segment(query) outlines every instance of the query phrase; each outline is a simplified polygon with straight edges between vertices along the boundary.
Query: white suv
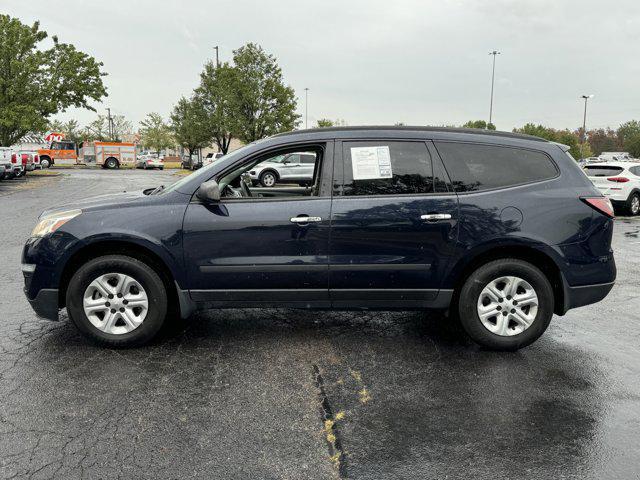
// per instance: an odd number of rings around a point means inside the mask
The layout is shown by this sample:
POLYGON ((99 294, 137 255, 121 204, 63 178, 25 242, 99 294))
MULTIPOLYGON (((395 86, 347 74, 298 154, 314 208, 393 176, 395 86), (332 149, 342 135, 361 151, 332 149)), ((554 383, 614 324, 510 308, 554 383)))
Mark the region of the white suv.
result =
POLYGON ((638 215, 640 212, 640 163, 629 161, 596 163, 586 165, 583 170, 596 187, 617 207, 623 207, 630 215, 638 215))

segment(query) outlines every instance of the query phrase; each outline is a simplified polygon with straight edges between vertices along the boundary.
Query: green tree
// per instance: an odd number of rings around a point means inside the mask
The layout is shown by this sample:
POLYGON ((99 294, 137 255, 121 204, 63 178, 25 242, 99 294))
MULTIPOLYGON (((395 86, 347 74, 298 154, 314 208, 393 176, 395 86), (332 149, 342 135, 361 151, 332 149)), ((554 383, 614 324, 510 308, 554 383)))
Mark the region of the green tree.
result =
POLYGON ((324 118, 317 120, 317 128, 324 128, 333 127, 334 125, 334 121, 330 119, 324 118))
POLYGON ((208 131, 207 135, 218 147, 223 154, 227 154, 233 135, 233 129, 237 122, 235 120, 238 115, 236 108, 238 104, 236 97, 237 74, 234 68, 227 63, 218 67, 214 62, 208 62, 201 74, 200 83, 194 93, 195 99, 202 107, 206 120, 205 125, 208 131))
POLYGON ((539 137, 551 141, 560 143, 569 146, 571 155, 577 159, 581 158, 581 154, 582 152, 582 158, 592 155, 588 143, 583 144, 581 153, 579 131, 572 131, 568 129, 558 130, 540 125, 529 123, 522 127, 513 129, 513 132, 518 133, 526 134, 539 137))
POLYGON ((175 106, 171 114, 171 126, 177 143, 188 150, 191 157, 197 150, 206 146, 211 142, 211 138, 208 120, 204 107, 201 101, 196 97, 189 99, 182 97, 175 106))
POLYGON ((635 158, 640 158, 640 135, 636 135, 627 140, 625 149, 635 158))
POLYGON ((251 142, 274 134, 293 130, 299 122, 299 116, 296 112, 297 104, 293 88, 284 84, 281 71, 274 56, 268 54, 258 45, 250 43, 234 51, 234 59, 236 80, 233 110, 233 129, 238 137, 245 142, 251 142))
POLYGON ((141 143, 147 148, 151 149, 159 154, 162 150, 172 147, 174 144, 174 139, 171 132, 170 127, 166 124, 161 115, 157 113, 149 113, 141 123, 140 136, 141 134, 141 143))
POLYGON ((71 44, 60 43, 56 36, 52 37, 53 45, 47 49, 39 49, 39 44, 47 38, 47 33, 39 29, 39 21, 29 26, 7 15, 0 15, 0 100, 0 145, 9 147, 29 132, 46 130, 50 117, 71 107, 94 109, 89 105, 89 101, 99 101, 107 95, 102 79, 105 74, 101 70, 102 64, 89 55, 79 51, 71 44))
POLYGON ((588 131, 587 134, 588 142, 593 155, 597 156, 606 151, 617 151, 621 149, 618 143, 618 137, 616 132, 610 128, 599 129, 588 131))
POLYGON ((111 120, 112 118, 111 134, 109 130, 109 126, 108 117, 103 115, 98 115, 96 119, 87 125, 82 131, 82 136, 83 140, 92 141, 108 141, 119 142, 123 141, 124 136, 133 133, 133 126, 131 122, 127 120, 123 115, 112 115, 111 120))
POLYGON ((58 132, 63 134, 65 139, 75 142, 76 144, 80 143, 83 139, 83 135, 79 124, 77 120, 71 119, 65 122, 58 120, 54 120, 50 122, 47 129, 53 132, 58 132))
POLYGON ((636 120, 632 120, 620 125, 617 131, 618 144, 624 151, 628 151, 630 153, 630 149, 637 143, 636 139, 640 136, 640 122, 636 120))
POLYGON ((487 123, 486 121, 482 120, 471 120, 462 125, 462 128, 486 129, 489 130, 496 130, 495 124, 491 123, 487 123))

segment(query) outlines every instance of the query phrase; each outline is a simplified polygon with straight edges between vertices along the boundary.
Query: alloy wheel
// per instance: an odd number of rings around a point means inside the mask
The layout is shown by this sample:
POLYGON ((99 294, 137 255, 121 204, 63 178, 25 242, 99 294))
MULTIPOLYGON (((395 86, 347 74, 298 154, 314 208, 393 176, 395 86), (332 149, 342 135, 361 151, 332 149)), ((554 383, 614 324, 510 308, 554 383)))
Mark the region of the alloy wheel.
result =
POLYGON ((637 215, 640 211, 640 198, 638 195, 634 195, 631 200, 631 208, 630 208, 632 215, 637 215))
POLYGON ((262 180, 262 184, 266 187, 272 187, 275 183, 275 176, 271 173, 267 173, 263 175, 262 180))
POLYGON ((121 273, 108 273, 101 276, 92 281, 86 289, 83 298, 83 304, 84 312, 93 326, 106 333, 118 335, 128 333, 140 326, 148 313, 149 303, 148 297, 142 285, 132 277, 121 273))
POLYGON ((477 304, 477 313, 484 327, 493 333, 500 336, 513 336, 521 333, 529 328, 536 319, 539 303, 537 293, 529 283, 521 278, 513 276, 504 276, 495 279, 488 283, 480 293, 477 304))

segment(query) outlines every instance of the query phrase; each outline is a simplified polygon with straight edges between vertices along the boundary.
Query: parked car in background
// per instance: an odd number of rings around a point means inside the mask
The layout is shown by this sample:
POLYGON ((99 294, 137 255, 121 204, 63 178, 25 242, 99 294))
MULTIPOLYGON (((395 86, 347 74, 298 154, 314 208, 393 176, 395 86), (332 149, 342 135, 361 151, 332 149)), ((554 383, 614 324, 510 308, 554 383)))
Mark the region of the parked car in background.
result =
POLYGON ((5 177, 6 167, 4 164, 0 163, 0 181, 4 180, 5 177))
POLYGON ((449 309, 473 340, 492 349, 515 350, 532 343, 544 333, 554 315, 602 300, 612 289, 617 271, 611 246, 614 223, 611 202, 600 193, 561 146, 536 137, 501 132, 411 127, 354 127, 307 130, 278 135, 245 146, 169 186, 78 201, 43 213, 23 249, 22 264, 27 298, 38 315, 56 321, 59 309, 66 307, 70 319, 87 337, 107 346, 137 345, 150 341, 172 317, 175 308, 183 318, 200 309, 215 308, 280 307, 384 310, 395 309, 449 309), (310 188, 298 186, 254 187, 248 175, 259 166, 292 154, 314 160, 310 188))
POLYGON ((316 161, 316 155, 312 152, 294 152, 272 158, 267 161, 257 165, 249 172, 250 177, 253 182, 265 187, 272 187, 279 183, 293 183, 303 185, 309 184, 313 178, 316 161))
POLYGON ((2 177, 8 179, 13 178, 13 168, 11 158, 13 152, 10 147, 0 147, 0 163, 3 167, 2 177))
POLYGON ((148 154, 143 156, 138 157, 136 161, 136 168, 149 169, 156 169, 164 170, 164 160, 153 154, 148 154))
POLYGON ((201 159, 198 154, 194 154, 190 156, 188 155, 183 155, 181 161, 181 168, 188 170, 196 170, 202 167, 202 163, 201 159))
POLYGON ((29 151, 22 150, 18 150, 13 152, 11 156, 11 163, 13 168, 14 176, 17 177, 21 177, 27 174, 27 172, 34 170, 35 166, 33 162, 34 154, 29 151))
POLYGON ((588 177, 603 195, 611 200, 612 204, 616 207, 622 209, 631 215, 636 215, 640 214, 640 163, 628 161, 613 161, 608 162, 589 164, 583 168, 588 177))

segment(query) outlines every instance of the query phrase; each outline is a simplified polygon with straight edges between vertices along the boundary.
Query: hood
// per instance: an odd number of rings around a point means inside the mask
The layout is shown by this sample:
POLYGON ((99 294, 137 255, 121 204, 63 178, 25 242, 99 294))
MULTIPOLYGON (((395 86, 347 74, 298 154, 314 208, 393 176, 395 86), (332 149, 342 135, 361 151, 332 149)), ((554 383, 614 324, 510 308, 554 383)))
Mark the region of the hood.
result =
POLYGON ((115 206, 124 206, 136 202, 143 201, 149 197, 142 191, 124 192, 94 196, 90 197, 54 207, 43 211, 40 217, 54 213, 64 211, 76 209, 88 210, 93 209, 111 208, 115 206))

